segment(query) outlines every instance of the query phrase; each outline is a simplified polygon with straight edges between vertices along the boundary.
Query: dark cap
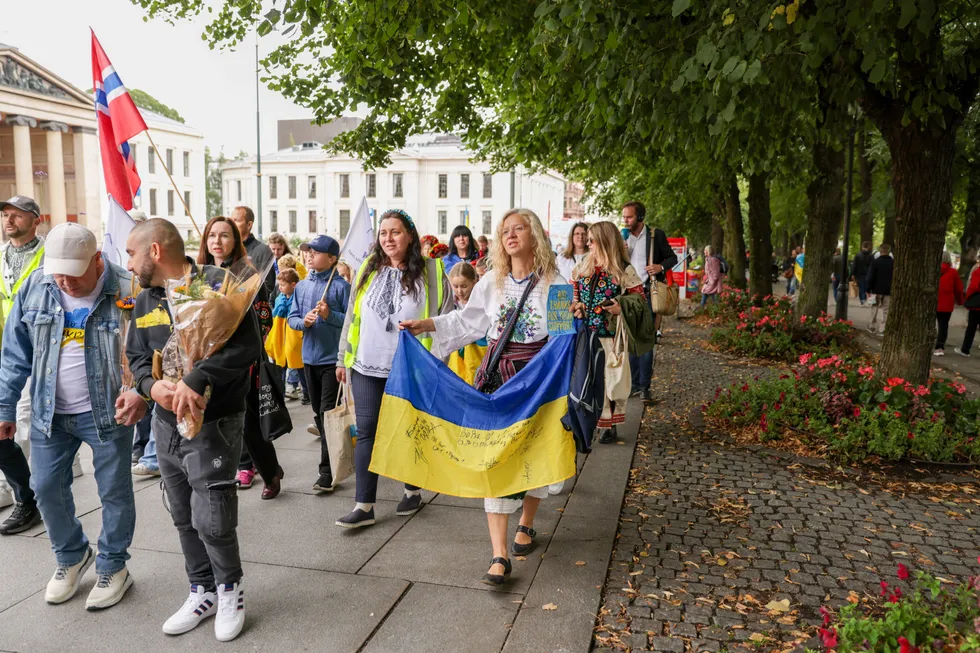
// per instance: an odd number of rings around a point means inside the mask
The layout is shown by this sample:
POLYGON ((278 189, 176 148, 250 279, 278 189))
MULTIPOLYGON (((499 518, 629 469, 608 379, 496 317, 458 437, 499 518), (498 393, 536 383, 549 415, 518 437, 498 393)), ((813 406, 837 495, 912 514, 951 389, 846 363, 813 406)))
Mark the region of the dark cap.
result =
POLYGON ((301 252, 310 249, 322 253, 330 254, 334 256, 339 256, 340 251, 340 247, 336 240, 329 236, 323 235, 318 235, 307 243, 303 243, 300 247, 301 252))
POLYGON ((19 195, 15 195, 7 201, 0 203, 0 211, 6 210, 8 206, 11 206, 27 213, 33 213, 36 217, 40 217, 40 210, 39 206, 35 200, 29 197, 19 195))

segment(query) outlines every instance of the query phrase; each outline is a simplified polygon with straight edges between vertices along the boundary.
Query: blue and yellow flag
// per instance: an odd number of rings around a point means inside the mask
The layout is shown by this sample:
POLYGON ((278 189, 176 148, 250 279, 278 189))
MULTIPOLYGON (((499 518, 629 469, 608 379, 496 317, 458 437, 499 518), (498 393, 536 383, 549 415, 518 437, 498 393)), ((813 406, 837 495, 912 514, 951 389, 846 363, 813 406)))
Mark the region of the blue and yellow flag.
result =
POLYGON ((468 385, 424 348, 417 339, 402 331, 383 399, 370 471, 439 493, 471 498, 504 497, 571 478, 575 472, 575 447, 572 435, 559 422, 566 412, 574 349, 574 336, 553 337, 525 368, 490 396, 468 385))

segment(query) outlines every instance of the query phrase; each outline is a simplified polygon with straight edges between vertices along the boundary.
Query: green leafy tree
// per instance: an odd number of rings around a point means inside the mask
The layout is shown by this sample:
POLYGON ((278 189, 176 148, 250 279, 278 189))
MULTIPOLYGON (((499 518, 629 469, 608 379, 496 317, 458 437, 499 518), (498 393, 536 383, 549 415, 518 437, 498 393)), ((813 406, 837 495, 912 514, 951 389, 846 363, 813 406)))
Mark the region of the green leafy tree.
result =
POLYGON ((130 95, 134 102, 138 107, 150 110, 183 124, 185 120, 176 110, 164 104, 149 94, 139 89, 130 89, 130 95))

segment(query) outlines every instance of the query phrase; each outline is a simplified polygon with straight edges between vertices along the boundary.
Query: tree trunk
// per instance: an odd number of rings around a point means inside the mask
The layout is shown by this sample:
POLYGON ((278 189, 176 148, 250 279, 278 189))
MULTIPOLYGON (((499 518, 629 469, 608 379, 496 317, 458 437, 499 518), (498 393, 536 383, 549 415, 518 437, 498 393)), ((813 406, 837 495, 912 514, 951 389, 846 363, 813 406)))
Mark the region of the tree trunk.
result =
POLYGON ((745 247, 742 217, 736 176, 733 171, 722 189, 724 196, 725 222, 724 227, 725 234, 724 255, 729 265, 728 281, 732 286, 744 290, 746 286, 745 265, 745 247))
POLYGON ((893 203, 886 211, 883 235, 881 243, 886 244, 893 248, 895 247, 896 219, 896 211, 895 206, 893 203))
POLYGON ((968 185, 965 212, 965 222, 963 232, 959 240, 961 247, 961 258, 959 272, 965 288, 968 284, 970 272, 977 262, 980 249, 980 164, 970 163, 969 168, 968 185))
POLYGON ((725 236, 723 224, 725 213, 724 202, 720 195, 717 195, 715 204, 716 210, 712 213, 710 244, 715 255, 723 255, 725 236))
POLYGON ((782 246, 780 254, 780 258, 785 258, 789 255, 790 247, 790 236, 788 227, 784 227, 783 230, 782 246))
MULTIPOLYGON (((827 308, 834 253, 840 232, 843 209, 845 155, 843 150, 836 150, 829 144, 818 142, 813 145, 813 177, 807 188, 808 205, 803 278, 797 309, 797 315, 815 318, 826 312, 827 308)), ((843 124, 847 116, 841 112, 837 124, 843 124)), ((827 124, 834 124, 829 114, 827 124)))
POLYGON ((861 244, 868 242, 874 247, 874 213, 871 206, 871 201, 873 193, 873 176, 874 163, 867 157, 866 144, 867 131, 863 123, 859 133, 857 151, 859 182, 860 236, 861 244))
POLYGON ((750 290, 753 297, 765 297, 772 294, 771 268, 772 258, 772 242, 770 192, 768 185, 768 173, 757 173, 749 176, 749 193, 748 197, 749 207, 750 267, 750 290))
POLYGON ((881 355, 880 371, 886 377, 901 377, 915 384, 924 384, 928 378, 936 331, 935 319, 941 256, 944 247, 947 224, 952 211, 953 174, 956 134, 962 120, 952 115, 945 116, 945 126, 940 126, 937 119, 924 128, 917 120, 903 126, 903 110, 893 108, 876 116, 876 122, 892 154, 892 179, 896 202, 894 272, 891 293, 891 303, 881 355))

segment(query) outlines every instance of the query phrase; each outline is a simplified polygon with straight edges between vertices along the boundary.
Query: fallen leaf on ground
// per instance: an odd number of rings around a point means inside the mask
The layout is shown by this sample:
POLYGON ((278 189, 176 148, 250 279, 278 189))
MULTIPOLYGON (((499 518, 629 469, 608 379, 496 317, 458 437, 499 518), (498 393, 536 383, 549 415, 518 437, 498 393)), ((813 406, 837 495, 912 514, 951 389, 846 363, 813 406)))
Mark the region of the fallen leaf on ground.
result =
POLYGON ((775 612, 789 612, 790 608, 790 602, 787 598, 779 601, 773 600, 766 604, 765 607, 767 610, 775 612))
POLYGON ((761 633, 755 632, 757 633, 752 633, 749 637, 749 641, 760 642, 764 641, 768 638, 761 633))
POLYGON ((550 611, 554 611, 558 609, 557 605, 553 603, 549 603, 544 605, 543 604, 542 609, 545 610, 550 611))
POLYGON ((585 566, 587 562, 583 561, 576 561, 575 564, 577 566, 585 566))

